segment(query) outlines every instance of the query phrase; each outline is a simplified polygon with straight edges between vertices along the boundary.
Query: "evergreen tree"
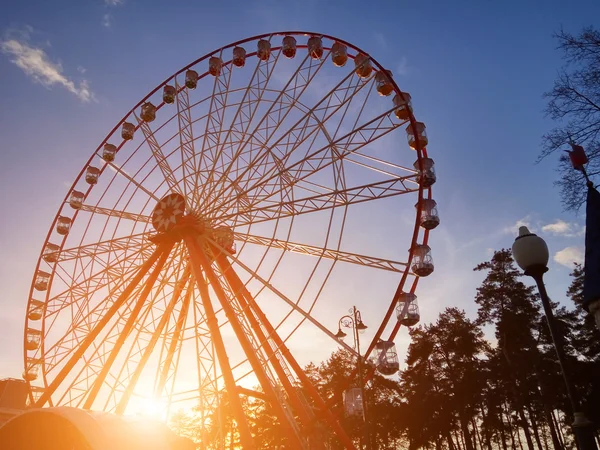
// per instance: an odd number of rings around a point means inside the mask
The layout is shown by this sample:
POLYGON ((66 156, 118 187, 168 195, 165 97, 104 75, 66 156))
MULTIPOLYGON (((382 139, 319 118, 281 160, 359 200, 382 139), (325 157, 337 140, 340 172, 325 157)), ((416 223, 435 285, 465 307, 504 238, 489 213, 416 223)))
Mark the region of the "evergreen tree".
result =
POLYGON ((587 417, 594 422, 596 426, 600 425, 600 411, 598 407, 600 403, 600 332, 596 327, 593 317, 582 308, 583 297, 583 290, 584 270, 580 264, 576 264, 571 275, 573 279, 567 291, 567 295, 573 302, 575 306, 575 312, 577 319, 574 325, 574 336, 572 345, 578 357, 574 362, 574 367, 571 372, 576 382, 578 393, 581 398, 583 410, 587 417))
POLYGON ((483 368, 484 362, 483 358, 488 346, 481 331, 475 323, 466 318, 465 313, 455 308, 447 308, 439 317, 435 324, 411 330, 412 341, 407 355, 407 367, 402 376, 402 392, 411 411, 411 420, 407 429, 412 449, 432 444, 440 447, 442 439, 450 449, 455 447, 452 437, 453 432, 460 431, 466 450, 475 450, 476 431, 472 426, 480 408, 485 380, 483 368))
POLYGON ((533 288, 525 286, 520 280, 521 274, 516 268, 510 250, 503 249, 495 252, 491 260, 478 265, 474 270, 489 272, 477 291, 475 301, 479 305, 478 314, 478 323, 482 325, 492 324, 495 328, 497 347, 503 358, 498 360, 499 364, 497 376, 502 377, 504 385, 509 386, 508 403, 516 414, 525 436, 529 450, 535 450, 533 439, 535 438, 538 450, 543 450, 536 421, 536 401, 539 397, 539 381, 532 374, 532 366, 540 362, 540 354, 536 341, 537 325, 540 321, 539 307, 533 288))

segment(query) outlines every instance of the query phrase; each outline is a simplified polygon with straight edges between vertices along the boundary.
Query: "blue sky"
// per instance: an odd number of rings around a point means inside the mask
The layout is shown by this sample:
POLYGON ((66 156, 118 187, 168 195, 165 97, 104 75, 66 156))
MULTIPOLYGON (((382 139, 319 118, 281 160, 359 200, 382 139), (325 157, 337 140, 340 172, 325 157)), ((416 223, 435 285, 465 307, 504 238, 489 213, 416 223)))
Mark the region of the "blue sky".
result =
MULTIPOLYGON (((2 288, 0 320, 3 336, 0 352, 0 376, 21 376, 22 330, 31 277, 43 240, 65 193, 95 147, 130 108, 159 83, 185 65, 216 48, 256 34, 285 30, 315 31, 339 37, 365 49, 393 73, 400 87, 411 93, 417 117, 428 125, 430 155, 435 159, 439 182, 433 188, 443 224, 432 233, 431 245, 437 270, 418 287, 423 319, 432 321, 446 306, 458 306, 474 314, 473 295, 483 276, 471 269, 491 256, 491 250, 511 246, 518 223, 527 223, 547 240, 553 257, 547 278, 551 297, 561 301, 569 281, 570 261, 581 257, 583 242, 583 216, 563 212, 554 182, 554 159, 536 164, 541 135, 553 125, 544 117, 542 92, 549 89, 562 63, 551 33, 561 28, 575 33, 600 14, 598 1, 504 1, 370 2, 348 1, 230 1, 208 2, 109 0, 44 2, 23 0, 5 5, 0 20, 0 97, 4 101, 0 113, 1 154, 0 183, 3 219, 0 223, 0 284, 2 288)), ((303 361, 324 357, 332 349, 304 350, 303 361)), ((340 315, 350 306, 340 301, 340 315)), ((397 343, 407 345, 404 331, 397 343)), ((399 236, 400 241, 408 243, 408 236, 399 236)), ((362 312, 366 322, 370 312, 362 312)))

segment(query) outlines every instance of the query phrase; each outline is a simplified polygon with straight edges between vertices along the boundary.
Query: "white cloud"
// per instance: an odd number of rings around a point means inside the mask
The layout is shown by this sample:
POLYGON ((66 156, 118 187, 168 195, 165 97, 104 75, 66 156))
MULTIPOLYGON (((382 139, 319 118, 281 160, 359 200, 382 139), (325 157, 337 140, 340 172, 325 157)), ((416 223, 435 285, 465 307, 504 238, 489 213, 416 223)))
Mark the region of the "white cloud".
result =
POLYGON ((535 232, 535 227, 532 223, 532 219, 530 215, 528 215, 518 220, 513 224, 504 228, 503 231, 504 234, 517 235, 520 227, 524 226, 528 227, 531 232, 535 232))
POLYGON ((111 28, 112 24, 112 15, 109 13, 105 13, 102 20, 102 25, 107 28, 111 28))
POLYGON ((542 231, 547 232, 554 234, 562 235, 570 232, 572 228, 571 224, 560 219, 555 222, 542 227, 542 231))
POLYGON ((87 72, 87 68, 86 70, 83 66, 78 66, 77 69, 78 72, 82 74, 85 74, 87 72))
POLYGON ((555 262, 572 269, 575 262, 582 264, 584 261, 584 251, 579 247, 568 247, 555 253, 553 258, 555 262))
POLYGON ((104 3, 109 6, 117 6, 123 4, 124 1, 122 0, 104 0, 104 3))
POLYGON ((7 38, 0 41, 0 51, 9 56, 10 60, 35 82, 39 83, 49 89, 56 85, 61 86, 79 98, 82 102, 88 102, 95 99, 94 93, 90 89, 87 80, 82 80, 78 85, 63 73, 63 68, 61 64, 52 62, 46 53, 42 48, 31 45, 28 41, 33 29, 27 26, 23 29, 16 32, 13 30, 7 33, 7 38))
POLYGON ((548 224, 542 227, 542 231, 550 233, 554 235, 569 237, 574 237, 583 235, 585 231, 585 227, 580 227, 579 224, 566 222, 560 219, 559 219, 553 223, 548 224))

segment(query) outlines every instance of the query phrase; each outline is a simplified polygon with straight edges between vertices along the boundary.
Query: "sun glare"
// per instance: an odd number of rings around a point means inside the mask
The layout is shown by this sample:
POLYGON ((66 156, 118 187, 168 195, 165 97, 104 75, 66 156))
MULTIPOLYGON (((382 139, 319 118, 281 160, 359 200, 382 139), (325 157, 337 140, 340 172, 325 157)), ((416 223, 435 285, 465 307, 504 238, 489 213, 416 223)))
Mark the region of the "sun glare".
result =
POLYGON ((130 407, 128 408, 130 415, 140 416, 157 420, 166 421, 167 418, 168 406, 166 401, 162 399, 150 397, 133 397, 130 402, 130 407))

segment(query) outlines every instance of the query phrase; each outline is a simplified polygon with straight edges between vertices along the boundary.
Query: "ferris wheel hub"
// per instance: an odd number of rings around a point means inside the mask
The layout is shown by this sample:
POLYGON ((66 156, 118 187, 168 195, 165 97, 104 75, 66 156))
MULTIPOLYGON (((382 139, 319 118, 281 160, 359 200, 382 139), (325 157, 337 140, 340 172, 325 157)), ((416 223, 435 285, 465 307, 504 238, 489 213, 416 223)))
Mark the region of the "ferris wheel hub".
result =
POLYGON ((166 232, 172 229, 184 216, 186 208, 185 198, 180 193, 171 193, 161 199, 155 207, 152 214, 152 224, 156 231, 161 232, 166 232))
POLYGON ((223 251, 231 254, 236 252, 235 247, 233 229, 225 225, 213 226, 211 222, 205 218, 193 213, 186 214, 186 202, 184 196, 178 193, 171 193, 159 200, 152 213, 152 225, 159 234, 152 239, 156 244, 166 239, 180 241, 183 237, 192 235, 202 240, 205 252, 210 255, 223 251))

